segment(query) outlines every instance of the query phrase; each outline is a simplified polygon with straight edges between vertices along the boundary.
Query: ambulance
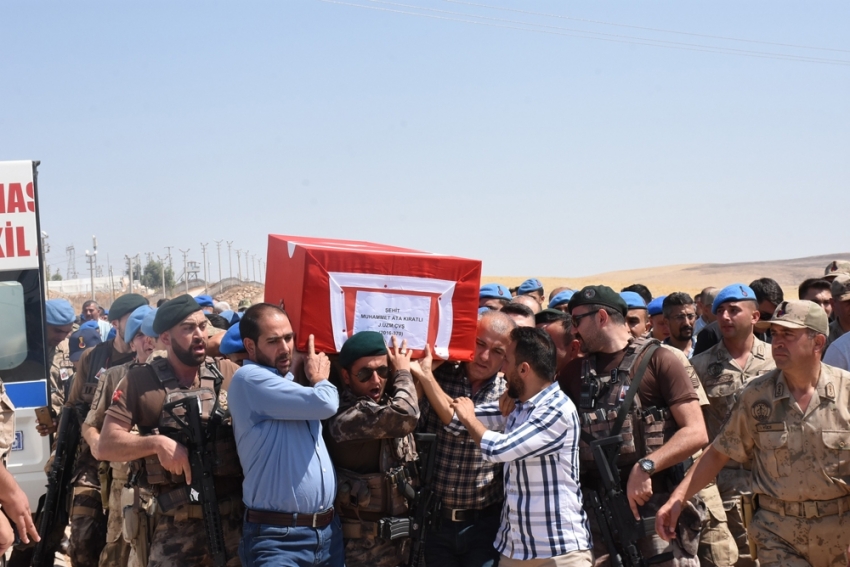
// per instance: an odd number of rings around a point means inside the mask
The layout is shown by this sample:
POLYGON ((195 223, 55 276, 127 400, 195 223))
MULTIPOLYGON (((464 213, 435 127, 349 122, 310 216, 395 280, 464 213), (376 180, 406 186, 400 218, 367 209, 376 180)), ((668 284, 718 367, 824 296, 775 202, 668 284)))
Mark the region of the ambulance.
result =
POLYGON ((41 246, 37 182, 38 161, 0 161, 0 375, 8 396, 16 407, 14 439, 8 459, 8 469, 28 496, 31 509, 36 510, 39 497, 46 492, 46 477, 44 470, 50 451, 49 438, 41 437, 36 430, 35 409, 49 404, 48 380, 51 361, 47 361, 46 332, 44 318, 46 284, 41 246))

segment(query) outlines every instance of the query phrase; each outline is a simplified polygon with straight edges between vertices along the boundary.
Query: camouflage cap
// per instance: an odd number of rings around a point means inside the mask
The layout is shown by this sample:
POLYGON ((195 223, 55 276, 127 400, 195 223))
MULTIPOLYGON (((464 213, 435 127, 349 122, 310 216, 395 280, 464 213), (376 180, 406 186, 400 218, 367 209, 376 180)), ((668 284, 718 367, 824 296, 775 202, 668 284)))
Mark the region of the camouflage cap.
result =
POLYGON ((246 309, 252 306, 252 304, 251 300, 247 299, 243 299, 239 301, 237 309, 241 309, 245 308, 246 309))
POLYGON ((833 261, 825 267, 824 277, 833 277, 839 274, 846 274, 850 275, 850 261, 833 261))
POLYGON ((806 328, 825 335, 829 335, 829 322, 826 313, 822 307, 813 302, 806 300, 797 300, 793 301, 784 301, 778 306, 770 320, 766 321, 759 321, 755 326, 758 331, 764 331, 772 325, 777 325, 790 328, 806 328))
POLYGON ((850 275, 840 274, 831 282, 831 293, 834 300, 843 301, 850 300, 850 275))

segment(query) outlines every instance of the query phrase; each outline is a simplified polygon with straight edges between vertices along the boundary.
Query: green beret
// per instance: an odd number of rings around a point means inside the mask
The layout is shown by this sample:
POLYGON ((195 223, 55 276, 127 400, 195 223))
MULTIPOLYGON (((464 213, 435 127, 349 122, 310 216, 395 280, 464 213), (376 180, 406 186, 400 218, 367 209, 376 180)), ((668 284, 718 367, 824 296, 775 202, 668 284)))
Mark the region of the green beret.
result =
POLYGON ((124 316, 132 312, 139 307, 149 304, 148 300, 144 297, 138 294, 132 293, 128 293, 117 298, 112 304, 109 309, 108 316, 109 321, 119 320, 124 316))
POLYGON ((360 358, 370 356, 386 355, 388 351, 382 334, 372 331, 361 331, 348 338, 341 349, 339 355, 339 362, 342 367, 347 369, 351 367, 354 362, 360 358))
POLYGON ((191 295, 187 294, 183 294, 162 304, 156 312, 153 325, 153 330, 158 334, 165 332, 178 324, 191 314, 202 311, 201 307, 191 295))
POLYGON ((600 285, 585 286, 578 292, 573 295, 569 302, 568 307, 570 314, 577 306, 595 304, 611 308, 619 312, 624 316, 627 314, 628 308, 624 299, 616 292, 608 286, 600 285))

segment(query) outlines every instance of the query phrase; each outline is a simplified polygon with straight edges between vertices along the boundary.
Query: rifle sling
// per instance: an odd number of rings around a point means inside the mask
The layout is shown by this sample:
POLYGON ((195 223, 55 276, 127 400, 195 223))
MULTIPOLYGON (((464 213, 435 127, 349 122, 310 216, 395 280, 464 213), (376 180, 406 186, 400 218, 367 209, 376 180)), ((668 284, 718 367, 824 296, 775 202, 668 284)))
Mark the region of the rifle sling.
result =
MULTIPOLYGON (((649 363, 654 352, 660 346, 656 343, 648 345, 645 349, 641 361, 630 384, 629 389, 619 410, 614 424, 610 432, 610 436, 615 436, 619 434, 636 396, 649 363)), ((596 439, 589 432, 582 430, 580 436, 583 441, 589 445, 596 439)))

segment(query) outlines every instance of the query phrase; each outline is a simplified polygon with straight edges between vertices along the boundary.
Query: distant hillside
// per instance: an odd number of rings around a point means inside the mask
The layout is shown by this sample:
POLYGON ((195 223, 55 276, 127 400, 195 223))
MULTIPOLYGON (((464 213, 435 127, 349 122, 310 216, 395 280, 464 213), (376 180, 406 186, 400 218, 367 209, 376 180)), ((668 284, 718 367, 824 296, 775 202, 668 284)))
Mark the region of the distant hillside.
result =
MULTIPOLYGON (((531 274, 527 277, 538 277, 544 285, 547 295, 553 287, 566 286, 576 289, 592 284, 606 284, 617 290, 633 283, 641 283, 649 287, 655 296, 683 290, 693 295, 708 286, 722 287, 738 281, 746 283, 761 277, 770 277, 779 282, 787 297, 796 299, 798 285, 807 278, 823 275, 825 266, 833 260, 850 260, 850 252, 819 256, 771 261, 722 264, 689 264, 619 271, 574 278, 548 277, 531 274)), ((513 287, 519 285, 526 278, 516 277, 482 276, 482 283, 498 282, 513 287)))

